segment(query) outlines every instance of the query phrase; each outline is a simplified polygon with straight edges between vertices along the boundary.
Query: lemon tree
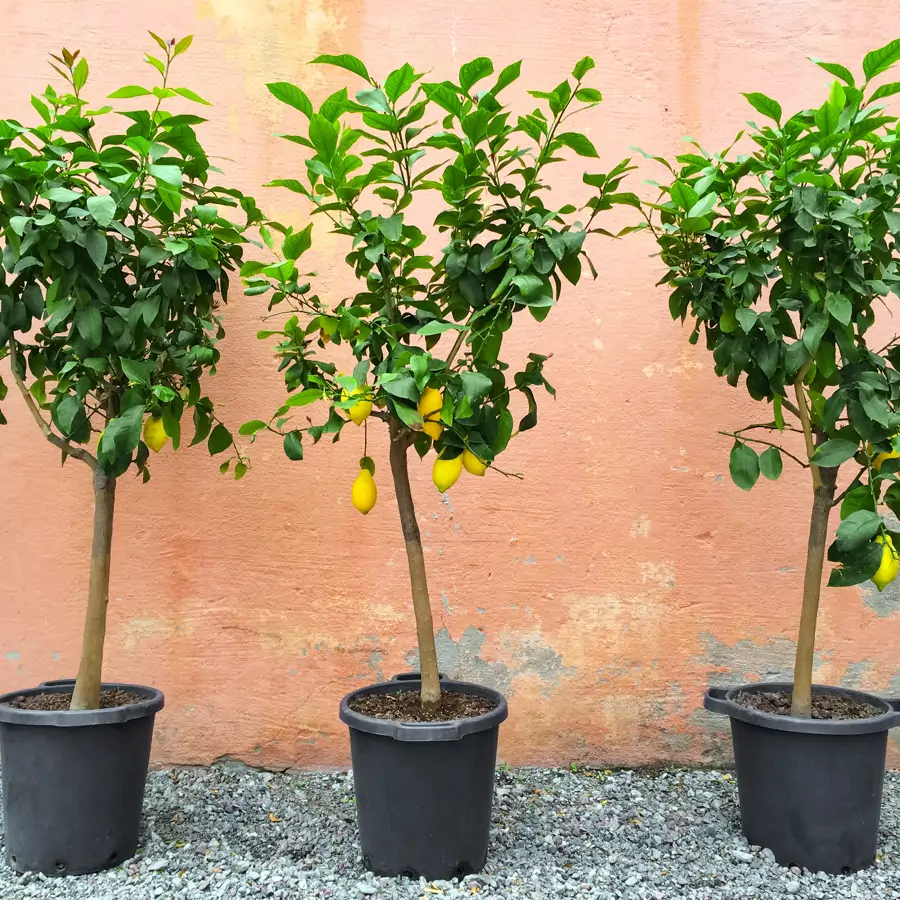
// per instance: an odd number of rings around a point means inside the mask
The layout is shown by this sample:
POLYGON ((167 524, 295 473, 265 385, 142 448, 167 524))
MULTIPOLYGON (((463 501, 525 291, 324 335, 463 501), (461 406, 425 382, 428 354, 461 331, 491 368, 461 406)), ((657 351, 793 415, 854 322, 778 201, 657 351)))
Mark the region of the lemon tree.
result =
MULTIPOLYGON (((247 466, 200 384, 203 373, 214 373, 223 332, 215 307, 227 297, 228 272, 240 266, 246 228, 261 218, 253 200, 235 189, 209 184, 215 172, 194 130, 204 119, 192 111, 208 103, 172 78, 171 63, 190 46, 191 37, 171 41, 152 35, 159 49, 146 56, 157 86, 128 85, 110 95, 112 105, 95 105, 84 97, 90 67, 84 58, 65 49, 50 63, 63 82, 32 98, 37 125, 0 120, 0 228, 3 234, 3 271, 0 277, 0 358, 8 357, 11 376, 38 428, 63 457, 85 462, 92 472, 95 498, 94 533, 83 651, 71 708, 88 709, 98 706, 107 604, 116 479, 131 469, 149 478, 149 452, 181 444, 183 419, 188 410, 195 426, 192 443, 206 442, 211 454, 227 453, 238 477, 247 466), (173 101, 190 112, 167 110, 173 101)), ((0 400, 8 390, 0 381, 0 400)))
POLYGON ((900 344, 883 329, 874 329, 877 312, 889 315, 900 293, 899 244, 900 148, 897 141, 897 119, 884 111, 888 98, 900 92, 900 82, 876 83, 900 58, 900 39, 865 56, 861 77, 841 64, 812 60, 835 78, 821 106, 786 116, 777 100, 756 92, 745 95, 762 124, 751 122, 746 152, 710 154, 695 143, 672 165, 662 159, 671 176, 658 202, 646 214, 667 268, 662 280, 671 288, 669 304, 673 318, 692 321, 691 343, 702 338, 713 354, 716 372, 734 386, 743 383, 752 398, 768 406, 765 420, 731 432, 730 473, 737 486, 749 491, 761 476, 777 480, 785 457, 810 472, 813 499, 791 714, 809 717, 815 632, 831 510, 839 505, 841 522, 827 552, 833 564, 829 585, 851 586, 872 579, 880 591, 898 575, 900 540, 885 513, 900 513, 900 344), (839 471, 845 464, 850 473, 837 494, 839 471))
MULTIPOLYGON (((300 460, 306 445, 327 436, 337 441, 348 422, 362 448, 360 470, 350 488, 353 505, 364 514, 376 506, 378 472, 365 447, 365 429, 373 419, 390 429, 389 461, 407 550, 421 662, 423 704, 434 707, 441 699, 424 559, 408 475, 408 448, 431 460, 437 490, 448 491, 464 471, 478 477, 495 469, 512 436, 537 424, 537 391, 554 391, 543 374, 547 356, 533 351, 514 364, 501 356, 503 339, 518 314, 543 322, 559 299, 565 282, 577 283, 585 266, 595 273, 583 247, 588 233, 604 232, 594 223, 598 214, 618 204, 638 206, 637 197, 618 188, 629 167, 627 159, 605 174, 584 174, 592 198, 580 208, 555 201, 545 178, 549 166, 572 153, 591 160, 599 156, 593 142, 571 124, 601 101, 600 92, 584 83, 595 64, 586 56, 556 88, 528 93, 539 102, 532 111, 516 117, 499 97, 520 75, 519 61, 497 71, 484 56, 462 65, 454 81, 431 82, 407 62, 378 81, 359 58, 346 54, 320 56, 314 63, 341 67, 356 79, 352 94, 344 87, 315 108, 302 88, 284 81, 268 85, 273 95, 293 109, 299 133, 283 136, 306 151, 298 176, 271 182, 305 197, 313 215, 347 240, 346 262, 360 282, 354 297, 320 299, 298 261, 312 244, 312 223, 298 229, 280 227, 277 262, 248 262, 241 268, 249 294, 266 295, 272 316, 285 311, 282 325, 259 336, 273 338, 290 396, 270 420, 245 423, 242 434, 279 433, 288 458, 300 460), (303 408, 318 403, 323 413, 303 408)), ((265 232, 269 247, 276 248, 273 232, 265 232)))

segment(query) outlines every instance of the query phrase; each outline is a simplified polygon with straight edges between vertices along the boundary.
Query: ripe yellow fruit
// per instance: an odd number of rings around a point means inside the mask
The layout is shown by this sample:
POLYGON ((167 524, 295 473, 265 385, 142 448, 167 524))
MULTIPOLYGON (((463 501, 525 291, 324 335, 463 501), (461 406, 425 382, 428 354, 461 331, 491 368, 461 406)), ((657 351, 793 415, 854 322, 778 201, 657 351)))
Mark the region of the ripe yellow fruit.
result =
POLYGON ((888 453, 880 453, 876 455, 872 461, 872 466, 876 471, 880 471, 881 466, 886 459, 896 458, 900 457, 900 452, 892 452, 888 453))
POLYGON ((446 492, 458 479, 462 471, 463 463, 462 454, 452 459, 445 459, 439 456, 434 462, 432 478, 435 485, 441 493, 446 492))
POLYGON ((143 440, 148 447, 155 452, 159 452, 164 447, 168 440, 168 436, 164 428, 161 417, 151 416, 145 420, 143 428, 143 440))
POLYGON ((419 413, 424 419, 423 431, 434 440, 439 439, 443 431, 443 425, 439 422, 443 403, 443 398, 441 393, 438 389, 427 387, 422 393, 417 408, 419 413))
POLYGON ((367 469, 361 469, 353 483, 351 493, 352 502, 355 508, 364 515, 368 514, 375 505, 377 500, 377 488, 371 472, 367 469))
POLYGON ((485 463, 481 460, 467 448, 463 451, 462 458, 463 466, 468 472, 476 476, 483 477, 487 467, 485 463))
POLYGON ((342 392, 341 398, 343 402, 352 396, 364 395, 365 398, 358 401, 346 411, 349 419, 359 426, 367 419, 372 410, 373 404, 371 400, 371 394, 367 394, 368 388, 364 385, 360 385, 349 394, 345 389, 342 392))
POLYGON ((875 538, 875 542, 883 544, 881 564, 871 579, 880 592, 889 584, 895 580, 900 570, 900 557, 894 547, 892 540, 889 535, 885 537, 879 534, 875 538))

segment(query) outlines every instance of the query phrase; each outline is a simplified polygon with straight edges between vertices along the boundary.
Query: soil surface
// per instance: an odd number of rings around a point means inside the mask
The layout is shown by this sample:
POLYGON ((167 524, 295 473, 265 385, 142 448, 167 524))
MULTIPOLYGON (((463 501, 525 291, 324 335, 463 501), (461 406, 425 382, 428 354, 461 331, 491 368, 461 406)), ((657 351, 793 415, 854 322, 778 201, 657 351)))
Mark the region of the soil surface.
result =
MULTIPOLYGON (((17 709, 39 711, 67 711, 71 702, 72 691, 47 693, 14 698, 6 704, 17 709)), ((140 703, 148 698, 141 695, 120 689, 103 689, 100 696, 100 709, 106 709, 120 707, 140 703)))
POLYGON ((456 692, 442 691, 440 708, 433 710, 427 710, 422 707, 418 689, 399 692, 370 695, 354 699, 350 704, 350 708, 355 712, 374 718, 406 722, 444 722, 486 714, 495 708, 495 704, 490 700, 480 696, 456 692))
MULTIPOLYGON (((861 719, 882 715, 881 711, 870 705, 842 695, 828 694, 814 694, 812 698, 812 719, 848 720, 861 719)), ((786 692, 745 692, 736 696, 735 702, 741 705, 765 713, 786 716, 790 715, 791 694, 786 692)))

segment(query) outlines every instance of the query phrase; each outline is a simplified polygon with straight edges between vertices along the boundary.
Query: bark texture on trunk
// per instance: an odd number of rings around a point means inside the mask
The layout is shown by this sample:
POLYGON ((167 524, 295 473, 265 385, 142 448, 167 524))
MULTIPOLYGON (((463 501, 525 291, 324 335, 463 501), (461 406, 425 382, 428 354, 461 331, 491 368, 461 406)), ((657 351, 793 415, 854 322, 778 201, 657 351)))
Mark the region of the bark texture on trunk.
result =
POLYGON ((93 537, 88 600, 80 665, 70 707, 73 711, 97 709, 99 704, 109 591, 111 549, 115 500, 116 479, 96 470, 94 474, 94 494, 95 500, 93 537))
POLYGON ((390 425, 390 462, 407 554, 414 611, 416 622, 421 677, 421 699, 423 706, 433 708, 440 705, 440 687, 433 624, 422 544, 409 482, 407 455, 411 437, 400 422, 392 419, 390 425))
POLYGON ((811 718, 811 690, 817 621, 830 515, 835 493, 837 469, 813 467, 817 470, 819 483, 814 487, 814 496, 810 522, 802 607, 795 662, 791 716, 811 718))

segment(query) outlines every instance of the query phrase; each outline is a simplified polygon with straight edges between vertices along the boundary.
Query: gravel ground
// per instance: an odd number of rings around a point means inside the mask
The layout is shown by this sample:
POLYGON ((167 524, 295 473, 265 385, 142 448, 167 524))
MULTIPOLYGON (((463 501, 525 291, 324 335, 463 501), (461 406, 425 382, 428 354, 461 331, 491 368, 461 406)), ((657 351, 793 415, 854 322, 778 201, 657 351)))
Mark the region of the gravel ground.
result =
POLYGON ((720 772, 676 771, 659 774, 535 769, 498 770, 490 852, 486 872, 455 883, 376 878, 362 869, 357 846, 352 778, 346 774, 271 775, 233 766, 152 772, 148 785, 140 856, 115 870, 96 876, 62 879, 15 875, 0 862, 1 900, 171 900, 211 900, 237 898, 368 900, 462 898, 641 900, 745 898, 900 899, 900 773, 888 774, 878 864, 861 874, 836 877, 784 869, 764 850, 747 846, 740 835, 734 778, 720 772))

